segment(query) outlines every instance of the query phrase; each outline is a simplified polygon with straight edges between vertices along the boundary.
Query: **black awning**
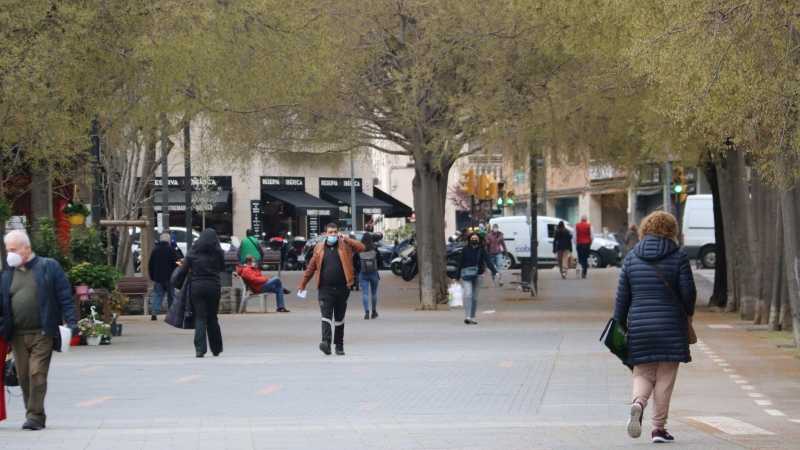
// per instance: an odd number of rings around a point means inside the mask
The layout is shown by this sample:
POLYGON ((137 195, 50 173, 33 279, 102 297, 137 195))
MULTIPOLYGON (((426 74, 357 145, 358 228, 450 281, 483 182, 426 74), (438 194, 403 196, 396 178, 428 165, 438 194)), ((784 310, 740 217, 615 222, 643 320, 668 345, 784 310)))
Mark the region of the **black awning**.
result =
MULTIPOLYGON (((207 191, 192 191, 192 209, 200 212, 201 206, 205 206, 207 212, 226 212, 231 211, 231 190, 211 190, 207 191), (208 200, 204 201, 203 196, 208 200)), ((185 191, 168 191, 169 211, 182 212, 186 211, 185 202, 185 191)), ((155 211, 159 213, 162 209, 162 191, 157 191, 154 198, 155 204, 155 211)))
MULTIPOLYGON (((367 195, 362 192, 356 192, 356 214, 382 214, 387 215, 392 214, 394 208, 390 204, 367 195)), ((351 193, 348 191, 321 191, 321 197, 328 199, 333 202, 339 203, 347 205, 351 205, 351 193)))
POLYGON ((311 195, 304 191, 294 190, 262 190, 262 194, 266 195, 275 199, 294 206, 298 215, 317 216, 329 216, 338 217, 339 213, 338 206, 325 201, 311 195))
POLYGON ((411 217, 413 213, 413 209, 402 202, 396 199, 389 194, 377 188, 373 188, 373 194, 376 199, 380 200, 392 205, 394 211, 390 214, 386 214, 385 216, 391 218, 406 218, 411 217))

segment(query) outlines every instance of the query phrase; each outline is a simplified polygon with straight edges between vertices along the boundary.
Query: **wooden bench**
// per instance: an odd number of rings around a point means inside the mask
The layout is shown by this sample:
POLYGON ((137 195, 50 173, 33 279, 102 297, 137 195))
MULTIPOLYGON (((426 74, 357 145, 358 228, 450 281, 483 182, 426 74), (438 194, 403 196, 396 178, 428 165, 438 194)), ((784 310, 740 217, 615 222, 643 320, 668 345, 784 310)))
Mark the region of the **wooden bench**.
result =
POLYGON ((90 301, 100 301, 103 309, 104 323, 111 324, 109 298, 109 292, 105 289, 97 289, 90 293, 86 294, 74 294, 73 299, 78 317, 79 321, 81 319, 80 314, 80 308, 81 302, 90 301))
POLYGON ((237 252, 227 251, 228 252, 224 252, 224 260, 226 267, 232 266, 236 266, 240 264, 239 258, 237 252))
POLYGON ((268 270, 268 266, 275 266, 278 272, 278 276, 281 276, 281 251, 265 250, 264 252, 264 256, 260 264, 263 270, 268 270))
POLYGON ((143 311, 144 315, 148 315, 147 301, 146 296, 148 292, 148 277, 126 277, 118 280, 117 289, 121 293, 128 297, 135 296, 139 296, 143 297, 143 311))

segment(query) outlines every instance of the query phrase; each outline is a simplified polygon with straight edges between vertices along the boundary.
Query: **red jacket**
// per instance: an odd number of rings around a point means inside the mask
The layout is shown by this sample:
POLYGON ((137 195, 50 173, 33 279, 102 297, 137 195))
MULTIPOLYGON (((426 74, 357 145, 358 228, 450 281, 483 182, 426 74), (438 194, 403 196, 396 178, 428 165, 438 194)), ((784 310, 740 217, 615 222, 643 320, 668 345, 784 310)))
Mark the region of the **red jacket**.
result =
POLYGON ((575 239, 577 244, 590 244, 593 240, 592 232, 592 228, 590 224, 585 221, 581 221, 575 225, 575 230, 576 234, 575 239))
POLYGON ((260 269, 258 267, 246 266, 237 267, 237 274, 241 276, 248 288, 254 293, 259 293, 262 287, 270 278, 262 276, 260 269))

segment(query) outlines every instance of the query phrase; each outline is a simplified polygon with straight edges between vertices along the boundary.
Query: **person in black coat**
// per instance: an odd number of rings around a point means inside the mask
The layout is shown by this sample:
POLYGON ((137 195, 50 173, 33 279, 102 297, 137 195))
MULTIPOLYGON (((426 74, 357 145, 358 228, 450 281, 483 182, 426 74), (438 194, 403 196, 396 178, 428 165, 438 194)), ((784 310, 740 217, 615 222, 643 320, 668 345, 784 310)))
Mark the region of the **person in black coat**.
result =
POLYGON ((461 283, 464 289, 465 324, 478 324, 475 320, 479 293, 483 282, 483 275, 486 269, 489 269, 493 275, 497 275, 497 270, 491 260, 483 243, 483 239, 478 233, 472 232, 467 239, 468 245, 464 246, 461 252, 461 257, 459 261, 459 265, 456 271, 453 283, 458 283, 461 279, 461 272, 465 268, 477 267, 477 276, 470 280, 465 280, 461 283))
POLYGON ((667 421, 670 399, 680 363, 690 362, 688 323, 694 314, 696 297, 696 289, 689 261, 685 253, 679 249, 676 239, 678 231, 677 221, 670 213, 656 211, 645 218, 639 229, 641 240, 628 254, 622 268, 617 291, 614 319, 628 328, 628 363, 633 366, 633 399, 627 427, 628 434, 632 437, 640 437, 642 414, 649 398, 653 394, 652 424, 654 428, 651 435, 653 442, 669 442, 674 440, 664 428, 667 421))
POLYGON ((569 259, 572 249, 572 234, 566 228, 564 221, 560 221, 554 234, 553 247, 553 251, 557 257, 557 264, 561 271, 562 278, 566 278, 566 275, 569 268, 569 259))
POLYGON ((188 252, 182 264, 182 271, 191 271, 190 283, 191 301, 195 323, 195 330, 194 343, 196 351, 196 357, 203 357, 209 346, 214 357, 219 355, 223 351, 221 331, 217 317, 221 296, 221 289, 220 274, 225 268, 224 254, 216 233, 213 229, 205 229, 188 252), (208 347, 206 340, 207 333, 208 347))
POLYGON ((176 266, 176 262, 180 260, 179 256, 175 249, 170 245, 170 234, 164 233, 151 253, 148 263, 149 278, 154 282, 153 291, 153 301, 151 313, 151 320, 156 320, 162 306, 165 293, 168 300, 168 307, 171 306, 175 297, 174 289, 170 282, 170 278, 176 266))

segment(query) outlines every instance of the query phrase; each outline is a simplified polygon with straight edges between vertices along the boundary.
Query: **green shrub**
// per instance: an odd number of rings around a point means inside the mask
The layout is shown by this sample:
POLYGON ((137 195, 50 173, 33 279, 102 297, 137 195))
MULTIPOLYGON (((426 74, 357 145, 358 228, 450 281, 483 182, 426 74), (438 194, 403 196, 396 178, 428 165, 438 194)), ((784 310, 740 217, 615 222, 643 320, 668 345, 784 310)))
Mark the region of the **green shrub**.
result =
POLYGON ((395 240, 401 240, 414 232, 410 225, 407 224, 402 226, 395 229, 386 231, 384 234, 383 242, 393 244, 395 240))
POLYGON ((57 235, 55 224, 53 219, 43 217, 37 218, 38 228, 30 234, 32 251, 38 256, 51 258, 58 262, 66 272, 70 269, 71 263, 66 250, 57 235))
POLYGON ((71 260, 73 264, 80 264, 86 262, 96 265, 102 265, 107 263, 107 256, 112 250, 104 246, 101 234, 93 225, 88 228, 82 227, 74 227, 71 231, 69 249, 71 260))
POLYGON ((122 273, 115 266, 111 266, 104 264, 92 264, 87 262, 72 267, 67 273, 67 278, 73 286, 87 285, 96 289, 101 288, 113 291, 117 286, 117 280, 122 277, 122 273))

